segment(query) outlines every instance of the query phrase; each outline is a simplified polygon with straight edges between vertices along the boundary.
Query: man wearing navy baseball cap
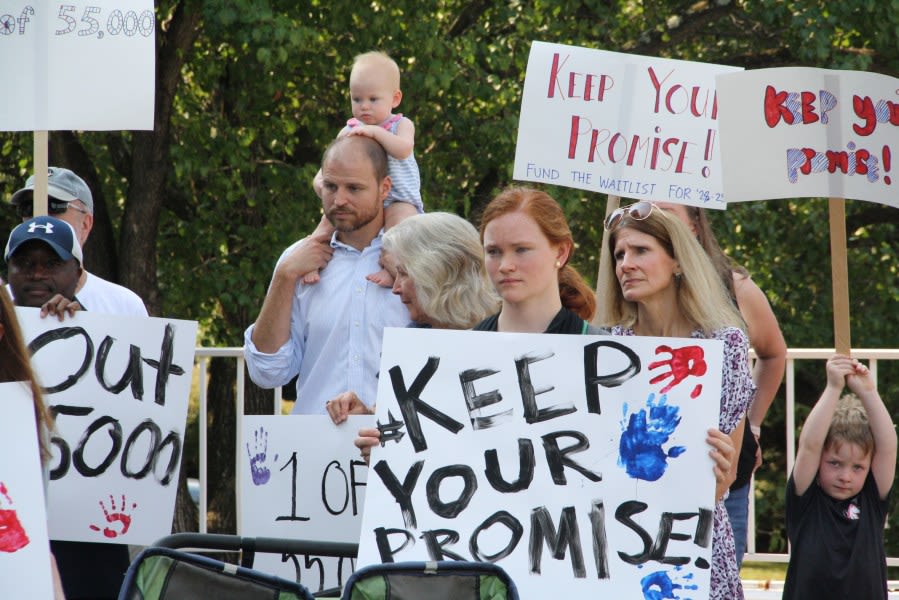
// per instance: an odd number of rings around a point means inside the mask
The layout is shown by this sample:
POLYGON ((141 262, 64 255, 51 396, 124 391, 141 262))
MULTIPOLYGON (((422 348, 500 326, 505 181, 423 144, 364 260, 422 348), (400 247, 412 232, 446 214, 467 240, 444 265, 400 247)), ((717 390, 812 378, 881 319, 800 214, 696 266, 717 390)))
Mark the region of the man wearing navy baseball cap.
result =
MULTIPOLYGON (((85 245, 94 223, 94 203, 92 193, 84 180, 69 169, 58 167, 48 167, 48 214, 71 224, 80 245, 85 245)), ((147 316, 147 311, 140 297, 129 289, 104 279, 83 269, 76 290, 79 299, 84 308, 95 312, 126 315, 147 316)), ((21 218, 28 219, 33 215, 33 195, 35 179, 33 175, 27 179, 25 186, 10 197, 10 201, 21 218)))
POLYGON ((4 259, 8 265, 9 284, 15 305, 41 308, 42 317, 49 314, 58 316, 62 320, 66 312, 70 315, 81 308, 75 296, 75 291, 82 272, 82 251, 74 231, 68 223, 54 217, 42 216, 27 220, 13 229, 6 245, 4 259))

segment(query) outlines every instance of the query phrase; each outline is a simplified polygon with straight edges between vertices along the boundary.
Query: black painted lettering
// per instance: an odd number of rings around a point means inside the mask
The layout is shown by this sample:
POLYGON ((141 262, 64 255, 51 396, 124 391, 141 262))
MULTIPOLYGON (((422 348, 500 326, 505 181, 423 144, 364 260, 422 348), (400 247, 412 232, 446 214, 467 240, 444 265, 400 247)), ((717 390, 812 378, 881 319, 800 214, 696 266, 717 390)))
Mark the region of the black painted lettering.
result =
POLYGON ((691 539, 691 535, 687 534, 679 533, 673 531, 673 525, 675 521, 689 520, 697 517, 699 513, 677 513, 663 512, 660 518, 659 530, 651 551, 651 558, 664 564, 675 565, 684 565, 690 562, 690 556, 670 557, 666 555, 669 540, 683 541, 691 539))
POLYGON ((409 544, 414 542, 414 538, 411 533, 403 529, 378 527, 374 529, 375 538, 380 558, 382 563, 395 563, 394 556, 401 551, 409 544), (391 548, 389 537, 396 534, 402 535, 405 539, 398 548, 391 548))
POLYGON ((179 465, 183 446, 180 434, 174 431, 170 431, 159 445, 154 455, 153 462, 153 468, 154 476, 161 485, 166 486, 170 484, 179 465), (167 466, 162 477, 159 477, 156 470, 160 457, 167 446, 171 446, 171 452, 167 466))
POLYGON ((498 389, 480 394, 475 393, 474 381, 493 375, 500 371, 489 369, 469 369, 462 372, 459 376, 463 393, 470 417, 473 429, 478 430, 484 429, 499 425, 510 420, 513 413, 512 409, 486 416, 482 416, 483 409, 502 400, 502 396, 498 389))
POLYGON ((360 481, 357 476, 357 469, 364 473, 368 473, 368 466, 363 460, 351 460, 350 465, 350 484, 352 503, 352 512, 353 516, 359 515, 359 507, 357 489, 359 487, 366 487, 366 481, 360 481))
POLYGON ((639 373, 641 368, 641 362, 637 354, 627 346, 618 342, 606 340, 591 343, 584 347, 584 360, 585 388, 588 412, 597 414, 601 414, 601 409, 598 385, 609 388, 619 386, 639 373), (621 352, 628 361, 628 365, 619 372, 605 375, 599 375, 599 366, 598 361, 599 349, 605 347, 621 352))
POLYGON ((518 438, 519 469, 517 480, 508 483, 502 476, 496 449, 485 450, 485 474, 488 481, 493 488, 502 493, 513 493, 528 489, 533 480, 535 467, 535 455, 532 440, 525 438, 518 438))
POLYGON ((453 433, 460 431, 464 426, 450 417, 422 401, 419 396, 436 371, 439 364, 439 357, 429 357, 426 363, 409 388, 406 388, 402 372, 399 366, 392 367, 389 372, 394 393, 401 410, 411 441, 416 452, 420 452, 428 448, 422 431, 419 414, 426 416, 438 425, 453 433))
POLYGON ((152 420, 148 419, 141 422, 128 437, 122 450, 120 465, 120 470, 123 476, 140 480, 144 478, 152 470, 154 462, 154 456, 157 450, 162 435, 161 430, 152 420), (133 446, 140 436, 144 431, 148 431, 150 435, 147 454, 144 460, 143 466, 137 471, 132 471, 129 467, 131 453, 133 446))
MULTIPOLYGON (((58 480, 68 473, 71 463, 71 450, 65 439, 55 435, 51 437, 51 443, 59 448, 60 454, 59 464, 50 470, 50 480, 58 480)), ((60 415, 77 416, 86 416, 90 414, 94 411, 94 407, 87 407, 64 405, 50 405, 49 412, 55 422, 60 415)))
POLYGON ((618 554, 621 559, 629 564, 636 565, 643 564, 649 560, 653 541, 650 535, 638 524, 631 519, 632 515, 642 512, 648 508, 648 504, 634 500, 623 502, 617 509, 615 515, 616 520, 632 530, 639 536, 643 544, 643 551, 637 554, 629 555, 619 550, 618 554))
POLYGON ((713 525, 713 519, 714 515, 712 511, 704 508, 699 508, 699 518, 694 536, 693 537, 695 543, 701 547, 709 547, 712 539, 713 525))
POLYGON ((309 521, 310 517, 297 516, 297 479, 298 463, 297 452, 294 451, 288 461, 278 470, 282 471, 290 465, 292 471, 291 488, 291 506, 289 515, 281 515, 276 517, 275 521, 309 521))
POLYGON ((431 510, 439 516, 449 519, 455 518, 468 506, 472 497, 477 489, 477 479, 472 469, 466 465, 450 465, 438 469, 433 472, 426 483, 426 497, 431 510), (458 497, 451 501, 445 502, 440 499, 440 487, 443 481, 450 477, 458 477, 462 479, 463 487, 458 497))
POLYGON ((529 547, 529 568, 531 573, 540 574, 541 568, 542 551, 544 542, 550 547, 552 559, 563 560, 566 555, 566 547, 570 551, 572 572, 574 578, 585 578, 586 574, 577 521, 576 513, 574 507, 563 507, 557 535, 554 524, 546 508, 541 506, 532 510, 531 517, 531 529, 529 547))
MULTIPOLYGON (((712 540, 713 532, 714 515, 711 510, 704 508, 699 508, 699 517, 693 539, 695 544, 706 549, 710 546, 712 540)), ((709 569, 710 565, 706 559, 698 556, 694 563, 698 568, 709 569)))
POLYGON ((349 485, 349 481, 346 473, 340 464, 338 460, 333 460, 326 466, 321 483, 321 490, 322 502, 328 512, 333 515, 338 515, 343 513, 349 504, 350 498, 349 485), (329 474, 333 467, 342 477, 344 494, 343 505, 338 509, 333 509, 329 501, 327 491, 327 483, 329 474))
POLYGON ((417 525, 417 521, 412 503, 411 496, 424 465, 424 461, 418 461, 411 466, 402 484, 398 480, 387 463, 382 459, 373 468, 399 505, 406 526, 415 529, 417 525))
POLYGON ((473 531, 469 541, 469 550, 474 560, 485 562, 496 562, 510 555, 515 550, 523 535, 524 529, 519 520, 507 511, 500 510, 486 519, 473 531), (492 554, 485 554, 480 550, 479 538, 481 533, 497 524, 505 526, 510 531, 510 538, 505 547, 492 554))
POLYGON ((324 583, 325 577, 323 561, 320 558, 308 555, 304 555, 305 569, 308 570, 315 566, 318 568, 319 576, 319 580, 318 591, 320 592, 324 590, 324 583))
POLYGON ((177 365, 173 364, 173 342, 175 330, 172 324, 166 324, 162 341, 159 361, 143 358, 144 362, 157 370, 155 390, 155 403, 165 406, 165 394, 167 382, 170 375, 184 375, 184 369, 177 365))
POLYGON ((337 583, 338 587, 342 588, 344 583, 343 568, 344 570, 344 561, 348 560, 350 564, 350 573, 353 573, 356 569, 356 561, 355 557, 338 557, 337 576, 337 583))
POLYGON ((114 394, 120 394, 130 382, 133 397, 138 400, 142 400, 144 390, 143 385, 143 375, 141 361, 141 353, 139 348, 132 344, 129 348, 129 361, 119 381, 114 384, 108 384, 105 377, 106 363, 115 340, 111 336, 106 336, 101 343, 97 351, 97 356, 95 364, 95 373, 97 380, 104 389, 114 394))
POLYGON ((85 345, 84 358, 81 365, 76 372, 67 376, 65 380, 58 384, 42 387, 44 393, 50 395, 70 388, 75 385, 88 370, 94 354, 94 348, 93 343, 86 331, 80 327, 63 327, 42 333, 28 344, 28 350, 32 358, 39 350, 53 342, 64 339, 68 339, 79 335, 83 337, 85 345))
POLYGON ((610 573, 608 561, 608 540, 605 525, 605 516, 604 503, 599 500, 595 500, 592 504, 589 516, 591 524, 591 528, 593 536, 593 548, 595 564, 598 579, 610 579, 610 573))
POLYGON ((538 409, 536 396, 553 390, 555 386, 548 386, 537 390, 533 385, 530 374, 530 365, 552 357, 552 352, 541 355, 526 354, 514 360, 516 369, 526 422, 530 424, 546 421, 551 419, 573 413, 577 410, 573 403, 561 403, 551 406, 538 409))
POLYGON ((589 439, 583 433, 571 430, 550 433, 542 436, 544 450, 553 481, 557 485, 566 485, 568 481, 563 470, 566 466, 578 472, 592 482, 602 481, 602 476, 580 465, 568 457, 569 454, 583 452, 590 447, 589 439), (562 437, 568 437, 576 440, 575 444, 563 449, 559 447, 558 440, 562 437))
POLYGON ((421 537, 425 542, 430 559, 435 561, 444 560, 452 560, 465 561, 467 559, 459 554, 446 549, 445 546, 456 544, 459 540, 459 536, 458 532, 447 529, 437 529, 422 532, 421 537))
POLYGON ((88 427, 80 440, 72 457, 73 466, 83 477, 95 477, 103 473, 115 459, 122 445, 122 428, 119 421, 109 416, 102 416, 96 420, 88 427), (107 431, 112 444, 105 458, 95 467, 88 466, 84 460, 85 447, 94 433, 106 425, 111 425, 111 429, 107 431))

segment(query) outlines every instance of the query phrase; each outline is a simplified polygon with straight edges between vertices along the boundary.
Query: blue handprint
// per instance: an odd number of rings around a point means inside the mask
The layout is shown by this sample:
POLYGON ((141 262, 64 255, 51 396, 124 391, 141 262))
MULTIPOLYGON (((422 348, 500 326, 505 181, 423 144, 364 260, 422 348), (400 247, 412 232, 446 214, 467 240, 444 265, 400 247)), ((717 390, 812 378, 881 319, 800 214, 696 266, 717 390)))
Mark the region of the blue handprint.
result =
MULTIPOLYGON (((647 575, 641 579, 641 584, 644 600, 688 600, 676 594, 675 590, 695 590, 699 587, 694 584, 688 584, 682 585, 673 581, 667 572, 663 571, 657 571, 647 575)), ((684 580, 689 580, 693 578, 692 573, 688 573, 682 576, 677 576, 677 579, 684 580)), ((683 567, 677 567, 676 570, 680 570, 683 567)))
MULTIPOLYGON (((266 484, 269 480, 271 475, 271 471, 266 464, 267 454, 267 443, 268 433, 260 426, 258 430, 254 432, 254 451, 251 451, 249 442, 246 444, 248 455, 250 459, 250 470, 253 483, 258 486, 266 484)), ((277 454, 274 459, 277 460, 277 454)))
POLYGON ((662 445, 666 443, 680 422, 679 407, 666 405, 667 395, 662 395, 656 404, 654 394, 649 394, 646 407, 630 415, 626 426, 622 423, 622 434, 619 446, 619 465, 625 467, 627 473, 633 478, 649 481, 656 481, 663 475, 667 467, 667 458, 680 456, 686 449, 682 446, 673 446, 666 452, 662 450, 662 445))

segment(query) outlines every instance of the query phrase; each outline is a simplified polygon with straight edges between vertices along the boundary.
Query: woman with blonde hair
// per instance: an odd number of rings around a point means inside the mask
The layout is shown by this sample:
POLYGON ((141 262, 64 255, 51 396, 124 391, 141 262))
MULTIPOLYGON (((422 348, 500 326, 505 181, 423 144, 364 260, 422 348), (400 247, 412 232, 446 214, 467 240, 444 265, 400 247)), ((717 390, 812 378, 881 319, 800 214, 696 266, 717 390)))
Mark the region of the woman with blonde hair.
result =
POLYGON ((749 370, 748 343, 742 318, 730 299, 722 281, 705 252, 686 226, 676 217, 648 202, 639 202, 612 212, 604 223, 608 236, 608 248, 613 259, 609 269, 600 274, 604 311, 599 321, 610 328, 613 335, 637 335, 667 337, 718 339, 725 343, 722 364, 722 386, 718 429, 709 431, 708 443, 712 446, 716 483, 710 600, 733 600, 743 598, 733 534, 723 501, 736 474, 736 449, 740 448, 745 426, 745 414, 756 392, 749 370))
POLYGON ((737 551, 737 562, 740 567, 747 547, 749 496, 753 472, 763 463, 760 445, 761 425, 776 395, 785 371, 787 348, 783 334, 766 295, 751 278, 749 272, 722 251, 713 232, 705 208, 671 203, 657 203, 659 207, 677 216, 690 230, 711 260, 727 290, 732 302, 739 310, 745 322, 750 345, 757 356, 752 368, 752 375, 758 389, 747 415, 747 425, 752 435, 744 435, 737 468, 737 475, 725 503, 733 528, 737 551))

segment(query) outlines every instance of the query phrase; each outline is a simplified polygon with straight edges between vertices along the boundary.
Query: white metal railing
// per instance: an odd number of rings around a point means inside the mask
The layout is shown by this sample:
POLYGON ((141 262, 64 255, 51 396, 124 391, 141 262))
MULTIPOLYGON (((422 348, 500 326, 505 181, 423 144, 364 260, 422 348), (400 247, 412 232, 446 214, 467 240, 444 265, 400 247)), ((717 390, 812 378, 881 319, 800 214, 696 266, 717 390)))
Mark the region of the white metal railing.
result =
MULTIPOLYGON (((235 432, 241 432, 244 412, 245 361, 242 347, 224 347, 220 348, 198 347, 195 350, 195 365, 198 371, 198 398, 199 454, 198 458, 199 468, 199 492, 198 497, 199 533, 207 533, 208 496, 207 447, 208 440, 206 419, 208 399, 207 388, 207 372, 210 358, 231 358, 236 361, 235 390, 236 417, 235 432)), ((275 388, 274 415, 281 414, 281 387, 275 388)), ((236 510, 239 515, 240 503, 239 494, 236 494, 236 510)), ((235 465, 239 464, 240 456, 235 453, 235 465)), ((240 489, 239 481, 235 481, 235 490, 240 489)), ((240 451, 240 445, 236 443, 236 453, 240 451)))
MULTIPOLYGON (((241 432, 244 403, 245 364, 242 347, 212 348, 196 347, 195 360, 199 375, 199 477, 200 481, 199 498, 199 531, 206 534, 207 524, 205 516, 207 512, 207 422, 205 418, 207 405, 207 365, 211 358, 232 358, 236 360, 236 430, 241 432)), ((796 432, 795 411, 796 407, 795 386, 795 367, 798 360, 825 360, 835 353, 833 349, 798 349, 788 349, 785 379, 786 386, 785 427, 787 464, 784 476, 784 486, 792 469, 795 455, 796 432)), ((744 561, 751 562, 776 562, 785 563, 789 561, 789 553, 756 553, 754 483, 750 493, 747 550, 744 561)), ((876 383, 879 362, 899 360, 899 349, 852 349, 852 356, 867 362, 876 383)), ((281 389, 276 387, 274 414, 281 414, 281 389)), ((899 566, 899 557, 888 557, 887 566, 899 566)), ((239 456, 235 455, 235 461, 239 461, 239 456)), ((238 444, 237 452, 241 451, 238 444)))

